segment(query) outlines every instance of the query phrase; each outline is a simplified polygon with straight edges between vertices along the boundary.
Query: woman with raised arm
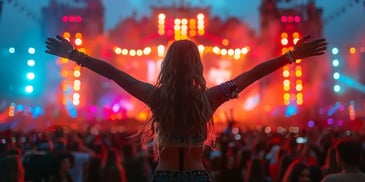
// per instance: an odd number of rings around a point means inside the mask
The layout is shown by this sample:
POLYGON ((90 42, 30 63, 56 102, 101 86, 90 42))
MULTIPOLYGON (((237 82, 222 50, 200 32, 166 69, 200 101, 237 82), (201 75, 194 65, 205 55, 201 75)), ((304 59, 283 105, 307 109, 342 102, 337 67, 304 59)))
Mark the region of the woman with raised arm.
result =
POLYGON ((211 134, 213 124, 212 117, 214 112, 220 105, 229 100, 235 98, 245 88, 257 80, 280 68, 285 65, 294 63, 296 59, 301 59, 313 56, 324 54, 327 44, 325 39, 318 39, 308 42, 309 36, 299 40, 294 49, 285 54, 259 64, 251 69, 224 83, 210 88, 206 88, 206 82, 203 76, 203 68, 199 52, 195 43, 189 40, 180 40, 173 42, 169 48, 163 61, 156 85, 154 85, 138 80, 108 63, 80 52, 73 48, 70 42, 61 36, 55 38, 48 38, 46 41, 47 53, 72 60, 78 64, 92 70, 97 73, 112 80, 129 93, 149 106, 152 113, 151 119, 145 124, 144 129, 146 136, 155 136, 155 140, 159 150, 158 165, 153 175, 153 181, 210 181, 212 180, 202 163, 202 158, 204 142, 211 146, 213 138, 211 134))

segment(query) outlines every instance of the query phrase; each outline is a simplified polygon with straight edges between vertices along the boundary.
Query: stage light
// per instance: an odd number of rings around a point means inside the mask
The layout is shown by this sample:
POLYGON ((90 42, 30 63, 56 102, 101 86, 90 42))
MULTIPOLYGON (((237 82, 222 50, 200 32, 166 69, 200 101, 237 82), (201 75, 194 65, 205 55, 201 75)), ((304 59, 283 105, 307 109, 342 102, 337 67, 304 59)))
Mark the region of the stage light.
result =
POLYGON ((201 54, 204 52, 205 46, 203 45, 198 45, 198 49, 201 54))
POLYGON ((285 16, 281 16, 281 22, 287 22, 287 17, 285 16))
POLYGON ((81 85, 81 81, 79 80, 74 80, 74 85, 79 86, 81 85))
POLYGON ((68 40, 70 39, 70 35, 71 36, 69 32, 64 32, 63 35, 64 38, 68 40))
POLYGON ((20 104, 19 103, 16 107, 16 110, 19 111, 24 111, 24 106, 20 104))
POLYGON ((342 91, 342 89, 340 85, 336 84, 336 86, 335 84, 333 88, 334 92, 338 93, 342 91))
POLYGON ((286 86, 290 86, 290 81, 287 79, 286 78, 283 82, 283 85, 286 86))
POLYGON ((157 48, 158 56, 162 57, 164 55, 165 51, 165 46, 163 45, 159 45, 157 48))
POLYGON ((36 75, 32 72, 28 72, 26 75, 26 78, 29 80, 34 80, 35 76, 36 75))
POLYGON ((288 52, 288 48, 284 47, 281 49, 282 54, 284 54, 288 52))
POLYGON ((303 85, 301 84, 297 84, 296 87, 297 92, 298 91, 302 91, 303 89, 303 85))
POLYGON ((74 22, 75 21, 75 17, 73 16, 69 16, 68 18, 70 22, 74 22))
POLYGON ((79 100, 80 98, 80 94, 78 93, 74 93, 73 96, 74 101, 75 100, 79 100))
POLYGON ((285 115, 286 117, 290 117, 296 114, 297 114, 298 110, 298 108, 294 105, 288 105, 285 111, 285 115))
POLYGON ((337 80, 340 78, 340 73, 336 72, 334 74, 333 72, 333 77, 336 81, 337 80))
POLYGON ((167 16, 163 13, 160 13, 158 16, 159 19, 165 19, 166 17, 167 16))
MULTIPOLYGON (((81 103, 80 102, 79 100, 73 100, 73 105, 77 106, 81 103)), ((77 114, 73 112, 72 111, 71 116, 76 117, 77 115, 77 114)))
POLYGON ((235 54, 236 55, 240 55, 241 53, 241 49, 237 48, 234 50, 235 54))
POLYGON ((283 73, 283 77, 289 77, 290 73, 289 70, 284 70, 283 73))
POLYGON ((9 53, 13 54, 14 52, 15 54, 15 48, 14 47, 10 47, 9 49, 9 53))
POLYGON ((31 54, 35 54, 35 48, 31 47, 29 48, 28 49, 28 53, 31 54))
POLYGON ((339 53, 339 52, 338 48, 332 48, 332 50, 331 51, 333 55, 335 55, 339 53))
POLYGON ((220 50, 220 48, 216 46, 214 46, 212 50, 213 50, 213 53, 218 54, 219 54, 220 50))
POLYGON ((143 49, 143 53, 146 55, 149 55, 151 52, 151 48, 149 47, 147 47, 143 49))
POLYGON ((80 16, 76 16, 75 18, 75 22, 80 23, 82 21, 82 17, 80 16))
POLYGON ((290 94, 289 93, 286 93, 283 95, 283 99, 286 100, 290 100, 290 94))
POLYGON ((234 50, 232 49, 228 49, 228 52, 227 52, 229 56, 230 56, 234 55, 234 50))
POLYGON ((78 32, 79 33, 75 33, 75 38, 80 38, 81 40, 82 36, 83 38, 82 33, 78 32))
POLYGON ((81 46, 83 42, 81 38, 76 38, 74 42, 76 44, 74 45, 81 46))
POLYGON ((298 77, 301 77, 302 75, 302 71, 300 70, 296 70, 295 74, 297 78, 298 77))
POLYGON ((190 36, 195 36, 196 35, 196 31, 194 30, 190 30, 189 33, 190 36))
POLYGON ((74 91, 80 91, 81 88, 80 85, 74 85, 73 87, 74 91))
POLYGON ((131 49, 129 53, 130 55, 131 56, 135 56, 136 54, 136 50, 132 49, 132 51, 131 49))
POLYGON ((221 51, 221 55, 225 56, 226 54, 227 56, 227 49, 221 49, 220 53, 221 51))
POLYGON ((27 59, 27 64, 29 67, 33 67, 35 64, 35 60, 31 59, 29 59, 28 61, 27 59))
POLYGON ((334 67, 338 67, 340 62, 339 61, 338 59, 334 59, 333 61, 332 59, 332 64, 334 67))
POLYGON ((61 18, 63 22, 68 22, 69 19, 68 16, 62 16, 62 18, 61 18))
POLYGON ((128 49, 122 49, 121 51, 122 55, 128 55, 128 49))
POLYGON ((297 102, 296 100, 297 105, 302 105, 303 103, 303 99, 297 99, 297 102))
POLYGON ((178 18, 177 17, 174 21, 175 26, 176 25, 180 25, 181 24, 181 20, 178 18))
POLYGON ((295 16, 294 19, 295 22, 298 23, 301 21, 301 17, 299 16, 295 16))
POLYGON ((136 54, 138 56, 142 56, 143 55, 143 51, 141 49, 137 49, 136 54))
POLYGON ((283 88, 284 91, 289 91, 290 89, 290 85, 284 85, 283 88))
POLYGON ((311 120, 311 121, 308 122, 308 127, 313 128, 315 126, 315 122, 311 120))
POLYGON ((247 46, 243 48, 242 48, 241 52, 242 50, 242 54, 247 54, 250 49, 251 48, 247 46))
POLYGON ((66 77, 70 74, 69 73, 67 70, 61 70, 61 76, 65 78, 66 77))
POLYGON ((281 41, 282 46, 283 45, 287 45, 288 43, 288 39, 286 38, 282 38, 281 41))
POLYGON ((26 93, 32 93, 34 91, 34 87, 31 85, 27 85, 25 88, 26 93))
POLYGON ((356 48, 352 47, 349 49, 350 54, 355 54, 356 52, 356 48))
POLYGON ((114 51, 116 54, 121 54, 122 51, 120 47, 116 47, 115 46, 114 51))
POLYGON ((222 41, 222 45, 227 46, 228 46, 229 42, 229 40, 227 39, 223 39, 222 41))

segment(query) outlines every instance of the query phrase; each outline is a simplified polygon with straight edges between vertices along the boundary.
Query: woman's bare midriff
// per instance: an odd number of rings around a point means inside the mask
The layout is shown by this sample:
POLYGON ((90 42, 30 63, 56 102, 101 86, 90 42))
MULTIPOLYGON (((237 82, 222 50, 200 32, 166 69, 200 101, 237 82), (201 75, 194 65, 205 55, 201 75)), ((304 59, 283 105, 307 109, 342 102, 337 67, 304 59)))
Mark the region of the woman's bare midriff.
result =
MULTIPOLYGON (((161 171, 165 170, 174 171, 179 171, 180 169, 180 160, 179 151, 181 147, 176 147, 166 146, 160 148, 159 160, 159 164, 157 166, 156 170, 160 170, 161 171)), ((198 146, 195 146, 191 147, 183 147, 184 154, 183 156, 184 166, 183 170, 185 171, 198 170, 205 170, 205 169, 202 162, 203 148, 204 147, 198 146)))

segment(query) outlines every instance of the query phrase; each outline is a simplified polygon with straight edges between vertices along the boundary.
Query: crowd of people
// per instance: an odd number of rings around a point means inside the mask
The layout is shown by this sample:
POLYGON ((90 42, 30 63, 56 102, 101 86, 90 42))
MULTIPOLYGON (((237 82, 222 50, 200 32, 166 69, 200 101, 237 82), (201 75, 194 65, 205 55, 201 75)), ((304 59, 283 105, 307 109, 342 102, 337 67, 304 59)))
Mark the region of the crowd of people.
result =
MULTIPOLYGON (((336 131, 327 129, 307 131, 303 129, 296 133, 287 131, 282 133, 253 129, 240 128, 231 122, 224 131, 217 133, 215 148, 208 146, 204 147, 203 163, 210 175, 212 180, 218 182, 230 181, 235 182, 298 182, 365 181, 365 159, 365 135, 348 131, 336 131)), ((91 131, 91 127, 85 131, 75 131, 59 127, 48 131, 34 131, 25 133, 20 131, 5 131, 0 133, 0 181, 5 182, 19 181, 40 182, 85 182, 100 182, 104 181, 113 182, 141 182, 150 181, 158 161, 154 158, 156 150, 152 143, 144 145, 135 137, 130 137, 130 133, 120 133, 107 130, 96 133, 91 131)))

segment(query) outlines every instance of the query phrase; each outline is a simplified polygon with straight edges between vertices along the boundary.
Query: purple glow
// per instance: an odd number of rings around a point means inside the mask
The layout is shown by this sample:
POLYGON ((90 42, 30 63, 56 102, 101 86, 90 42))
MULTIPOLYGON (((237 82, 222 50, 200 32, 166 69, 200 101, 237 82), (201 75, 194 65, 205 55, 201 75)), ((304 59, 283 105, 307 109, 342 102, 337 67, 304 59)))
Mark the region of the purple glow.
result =
POLYGON ((330 118, 327 120, 328 125, 332 125, 334 121, 332 120, 334 119, 330 118))
POLYGON ((313 128, 315 126, 315 122, 312 120, 308 122, 308 127, 313 128))
POLYGON ((343 120, 339 120, 338 122, 338 126, 343 126, 344 125, 344 121, 343 120))
POLYGON ((97 107, 96 106, 92 106, 91 108, 91 112, 95 113, 97 111, 97 107))
POLYGON ((118 104, 114 104, 112 107, 112 111, 115 113, 119 111, 120 109, 120 105, 118 104))

